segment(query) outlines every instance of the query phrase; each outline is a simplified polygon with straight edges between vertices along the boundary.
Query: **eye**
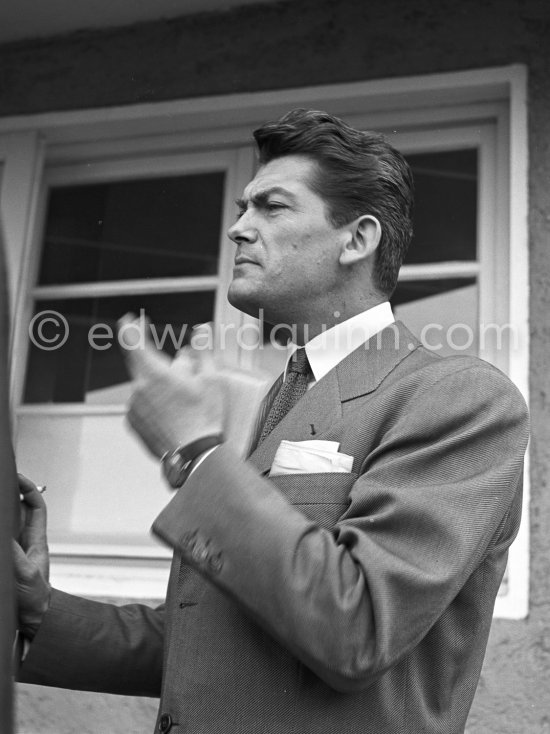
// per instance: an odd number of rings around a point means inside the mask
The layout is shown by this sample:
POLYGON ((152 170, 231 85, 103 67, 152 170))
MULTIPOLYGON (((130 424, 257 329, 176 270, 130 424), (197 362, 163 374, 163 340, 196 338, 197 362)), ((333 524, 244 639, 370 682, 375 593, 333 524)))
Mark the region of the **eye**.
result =
POLYGON ((247 206, 244 201, 243 201, 239 199, 235 201, 235 203, 237 207, 236 217, 235 217, 237 221, 244 215, 247 210, 247 206))
POLYGON ((270 212, 273 212, 286 208, 286 204, 279 202, 272 201, 268 201, 265 205, 265 209, 270 212))

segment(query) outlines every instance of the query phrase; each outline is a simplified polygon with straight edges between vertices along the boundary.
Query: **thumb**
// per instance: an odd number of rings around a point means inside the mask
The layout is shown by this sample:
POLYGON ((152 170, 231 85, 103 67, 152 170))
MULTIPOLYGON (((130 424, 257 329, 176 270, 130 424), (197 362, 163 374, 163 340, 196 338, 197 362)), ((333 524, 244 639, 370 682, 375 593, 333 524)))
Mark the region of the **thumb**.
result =
POLYGON ((124 357, 132 379, 147 378, 166 371, 170 367, 171 360, 160 350, 155 347, 148 336, 146 330, 149 322, 143 317, 137 318, 132 314, 125 314, 118 322, 118 340, 123 352, 124 357))
POLYGON ((193 374, 215 372, 218 362, 218 356, 215 352, 214 337, 214 327, 211 321, 193 326, 192 331, 192 336, 188 345, 184 346, 176 355, 172 364, 182 372, 186 370, 193 374))
POLYGON ((12 540, 13 557, 16 576, 19 578, 28 578, 31 576, 33 568, 32 564, 27 557, 24 551, 17 541, 12 540))

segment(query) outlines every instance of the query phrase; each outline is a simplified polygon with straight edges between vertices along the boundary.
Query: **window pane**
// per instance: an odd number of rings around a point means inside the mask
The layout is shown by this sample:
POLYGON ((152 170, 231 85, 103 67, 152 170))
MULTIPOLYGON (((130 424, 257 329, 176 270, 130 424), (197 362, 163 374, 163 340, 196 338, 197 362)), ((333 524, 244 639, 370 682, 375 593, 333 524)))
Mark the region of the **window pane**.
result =
POLYGON ((407 282, 399 284, 391 301, 396 317, 404 322, 426 347, 435 351, 442 356, 466 354, 477 355, 479 342, 478 287, 475 279, 463 279, 407 282))
POLYGON ((48 538, 51 543, 72 543, 152 546, 158 545, 149 532, 152 520, 167 502, 166 484, 162 479, 158 461, 148 454, 141 443, 127 426, 122 415, 21 415, 18 420, 17 441, 17 453, 20 470, 48 486, 48 538))
POLYGON ((461 260, 475 260, 477 256, 476 240, 477 220, 477 151, 472 149, 435 153, 411 154, 406 156, 414 174, 415 188, 414 234, 405 264, 461 260))
POLYGON ((128 394, 128 376, 116 337, 116 323, 121 316, 129 312, 139 315, 143 311, 150 320, 160 345, 170 355, 190 341, 192 325, 212 321, 215 295, 212 291, 200 293, 113 297, 109 298, 42 301, 36 305, 33 329, 34 341, 30 346, 25 388, 25 403, 63 403, 67 402, 110 403, 124 402, 128 394), (68 327, 68 339, 57 349, 50 349, 63 329, 49 319, 47 312, 61 314, 66 320, 68 327))
POLYGON ((397 287, 391 298, 391 304, 394 309, 398 306, 414 301, 444 294, 451 291, 475 284, 476 278, 463 278, 451 278, 407 281, 399 282, 397 287))
POLYGON ((55 187, 50 190, 39 280, 40 285, 74 283, 173 276, 190 276, 217 273, 224 180, 224 172, 211 173, 74 186, 55 187))

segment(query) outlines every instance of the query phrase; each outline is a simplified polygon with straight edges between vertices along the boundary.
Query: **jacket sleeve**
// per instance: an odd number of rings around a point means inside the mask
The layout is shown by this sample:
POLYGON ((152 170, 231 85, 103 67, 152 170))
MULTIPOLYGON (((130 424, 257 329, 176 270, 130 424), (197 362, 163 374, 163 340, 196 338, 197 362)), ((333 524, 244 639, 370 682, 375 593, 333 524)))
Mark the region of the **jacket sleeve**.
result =
POLYGON ((162 670, 164 606, 154 609, 140 604, 117 606, 76 597, 53 589, 50 606, 19 670, 20 682, 60 687, 69 689, 155 697, 160 696, 162 670))
MULTIPOLYGON (((153 530, 215 584, 222 588, 251 616, 334 689, 346 691, 366 687, 405 656, 422 639, 455 598, 494 542, 504 548, 513 540, 505 517, 521 491, 522 465, 528 434, 526 407, 520 395, 502 374, 481 366, 447 374, 412 399, 406 412, 388 429, 366 459, 351 490, 349 506, 332 529, 323 528, 290 503, 271 480, 260 476, 254 467, 240 461, 227 446, 221 446, 208 457, 157 518, 153 530), (506 527, 510 537, 500 538, 506 527)), ((311 483, 324 481, 320 475, 308 475, 311 483)))

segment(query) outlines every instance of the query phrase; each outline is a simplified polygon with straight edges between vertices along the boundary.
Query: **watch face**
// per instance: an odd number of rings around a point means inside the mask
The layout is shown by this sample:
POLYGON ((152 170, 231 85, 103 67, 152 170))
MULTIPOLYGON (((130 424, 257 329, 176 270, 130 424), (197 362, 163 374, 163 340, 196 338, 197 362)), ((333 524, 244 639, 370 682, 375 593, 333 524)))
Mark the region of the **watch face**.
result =
POLYGON ((169 483, 174 488, 179 488, 183 483, 185 468, 189 462, 181 456, 180 452, 176 451, 164 458, 163 464, 163 468, 165 476, 169 483))

